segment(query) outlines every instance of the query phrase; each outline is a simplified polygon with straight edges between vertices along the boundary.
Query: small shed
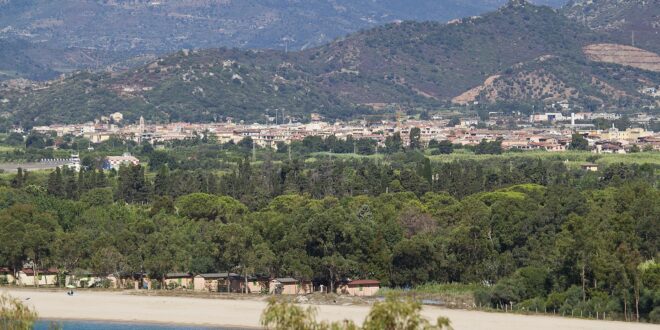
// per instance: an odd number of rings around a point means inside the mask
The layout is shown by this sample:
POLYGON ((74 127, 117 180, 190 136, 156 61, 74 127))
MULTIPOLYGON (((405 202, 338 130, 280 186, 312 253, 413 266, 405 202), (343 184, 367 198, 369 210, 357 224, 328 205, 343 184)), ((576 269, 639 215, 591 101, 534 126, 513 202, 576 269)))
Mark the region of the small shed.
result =
MULTIPOLYGON (((262 276, 248 276, 247 281, 247 293, 265 293, 269 292, 270 280, 268 277, 262 276)), ((240 292, 244 292, 243 288, 245 287, 245 278, 241 276, 240 292)))
POLYGON ((165 277, 164 283, 166 288, 171 289, 181 288, 184 289, 189 289, 193 287, 193 277, 191 273, 167 273, 165 277))
POLYGON ((354 280, 347 283, 340 288, 342 294, 347 294, 353 296, 374 296, 379 291, 380 287, 380 281, 376 280, 354 280))
POLYGON ((94 287, 101 286, 106 277, 101 275, 86 271, 78 272, 71 274, 67 274, 65 277, 65 281, 66 285, 71 285, 75 286, 79 288, 90 288, 94 287))
POLYGON ((43 270, 38 270, 35 278, 35 271, 30 268, 25 268, 18 272, 18 284, 22 286, 55 286, 57 283, 58 273, 58 269, 54 268, 47 269, 43 270))
POLYGON ((277 278, 270 281, 269 289, 269 293, 274 294, 296 295, 301 294, 307 294, 312 292, 312 283, 308 281, 300 281, 293 278, 288 277, 286 278, 277 278))
POLYGON ((239 292, 240 290, 239 276, 234 273, 208 273, 196 275, 193 279, 193 286, 195 291, 218 292, 239 292))
POLYGON ((11 269, 7 267, 0 267, 0 285, 2 285, 15 284, 16 280, 16 279, 15 275, 11 269))

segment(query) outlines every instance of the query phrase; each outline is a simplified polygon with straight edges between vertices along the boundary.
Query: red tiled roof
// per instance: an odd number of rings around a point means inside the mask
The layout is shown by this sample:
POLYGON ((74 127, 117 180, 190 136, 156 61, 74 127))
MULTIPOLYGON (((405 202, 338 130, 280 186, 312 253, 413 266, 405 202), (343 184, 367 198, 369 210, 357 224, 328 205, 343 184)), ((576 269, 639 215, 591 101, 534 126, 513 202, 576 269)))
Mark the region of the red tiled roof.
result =
POLYGON ((380 281, 376 280, 356 280, 349 282, 348 285, 380 285, 380 281))
MULTIPOLYGON (((46 270, 38 270, 38 273, 41 274, 47 275, 50 274, 56 274, 58 273, 58 269, 56 268, 50 268, 46 270)), ((34 274, 34 270, 29 268, 26 268, 22 269, 22 272, 29 276, 35 275, 34 274)))

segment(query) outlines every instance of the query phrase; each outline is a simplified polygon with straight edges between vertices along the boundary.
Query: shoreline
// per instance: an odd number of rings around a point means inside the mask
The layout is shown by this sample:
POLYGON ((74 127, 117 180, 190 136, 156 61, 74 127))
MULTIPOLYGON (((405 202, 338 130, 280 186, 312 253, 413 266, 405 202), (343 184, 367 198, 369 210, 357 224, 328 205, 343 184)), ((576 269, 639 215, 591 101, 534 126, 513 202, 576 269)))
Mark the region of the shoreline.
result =
POLYGON ((261 327, 237 326, 231 325, 205 324, 180 323, 151 321, 130 321, 106 319, 71 318, 65 318, 50 317, 46 318, 39 318, 36 322, 52 322, 56 323, 63 322, 65 323, 70 322, 95 323, 100 323, 104 325, 110 324, 123 325, 136 325, 159 326, 182 327, 192 327, 212 330, 220 328, 224 330, 253 330, 264 329, 261 327))
MULTIPOLYGON (((38 311, 40 320, 96 322, 185 326, 208 328, 224 328, 245 330, 262 329, 259 323, 262 311, 266 306, 264 299, 224 299, 220 297, 213 299, 198 297, 146 295, 137 294, 126 291, 79 291, 73 296, 67 296, 64 291, 24 289, 15 290, 2 288, 0 292, 8 293, 38 311)), ((568 318, 557 316, 514 314, 450 309, 438 307, 424 306, 422 312, 423 317, 433 321, 440 316, 449 317, 455 330, 482 329, 503 330, 518 329, 553 330, 559 329, 574 330, 597 330, 658 329, 658 325, 650 324, 568 318)), ((366 305, 320 305, 300 304, 304 307, 311 306, 317 310, 317 321, 341 321, 346 319, 362 324, 371 307, 366 305)))

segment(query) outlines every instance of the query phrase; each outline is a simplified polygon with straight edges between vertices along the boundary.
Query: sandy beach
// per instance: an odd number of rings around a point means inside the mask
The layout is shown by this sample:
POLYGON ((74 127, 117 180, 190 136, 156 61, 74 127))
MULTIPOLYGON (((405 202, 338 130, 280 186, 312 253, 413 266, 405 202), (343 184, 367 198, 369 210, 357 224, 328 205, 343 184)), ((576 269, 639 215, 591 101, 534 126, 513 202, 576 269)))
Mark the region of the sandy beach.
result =
MULTIPOLYGON (((63 291, 29 290, 17 290, 2 290, 35 308, 42 318, 55 319, 90 320, 130 322, 146 322, 233 327, 258 328, 260 315, 266 305, 266 301, 254 300, 239 300, 209 299, 190 297, 174 297, 133 295, 128 292, 103 292, 79 291, 73 296, 69 296, 63 291)), ((433 321, 439 316, 450 317, 453 327, 457 330, 489 329, 494 330, 529 329, 540 330, 591 330, 660 329, 658 325, 588 320, 542 316, 532 316, 446 309, 433 307, 425 307, 422 314, 433 321)), ((318 319, 332 321, 350 319, 356 322, 362 322, 369 311, 369 306, 344 306, 325 305, 315 306, 318 310, 318 319)))

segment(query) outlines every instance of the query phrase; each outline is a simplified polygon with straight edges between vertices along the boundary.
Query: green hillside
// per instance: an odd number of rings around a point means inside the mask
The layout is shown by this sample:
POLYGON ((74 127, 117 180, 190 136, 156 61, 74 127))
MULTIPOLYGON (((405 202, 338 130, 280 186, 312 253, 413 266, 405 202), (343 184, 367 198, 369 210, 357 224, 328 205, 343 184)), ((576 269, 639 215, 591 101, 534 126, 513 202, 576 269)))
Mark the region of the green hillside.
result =
POLYGON ((371 105, 396 103, 405 109, 435 109, 449 105, 457 96, 483 84, 490 77, 499 76, 494 85, 483 89, 474 99, 494 103, 504 100, 511 102, 543 102, 547 104, 566 98, 578 106, 596 111, 615 107, 619 111, 637 111, 656 102, 637 92, 641 86, 660 85, 660 76, 654 72, 589 61, 582 52, 582 47, 593 43, 612 42, 606 34, 595 32, 548 7, 534 6, 523 1, 511 1, 508 5, 492 13, 445 24, 429 22, 405 22, 363 31, 321 47, 298 52, 260 51, 225 49, 177 52, 142 67, 121 73, 77 73, 64 80, 51 83, 48 88, 21 93, 4 93, 10 101, 0 106, 8 123, 38 124, 87 121, 120 110, 131 121, 142 115, 153 121, 214 121, 232 117, 238 120, 263 122, 279 108, 292 118, 306 120, 313 111, 329 118, 347 118, 373 110, 371 105))

